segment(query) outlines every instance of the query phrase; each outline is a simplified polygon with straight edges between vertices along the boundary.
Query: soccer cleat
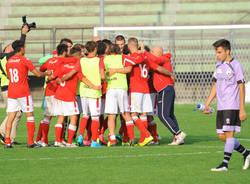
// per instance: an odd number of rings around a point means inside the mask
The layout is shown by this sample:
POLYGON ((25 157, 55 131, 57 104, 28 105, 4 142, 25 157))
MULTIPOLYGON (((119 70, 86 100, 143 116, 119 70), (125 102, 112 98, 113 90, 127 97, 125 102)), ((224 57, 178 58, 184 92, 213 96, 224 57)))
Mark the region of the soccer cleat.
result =
POLYGON ((129 142, 129 146, 134 147, 136 145, 134 140, 132 140, 129 142))
POLYGON ((148 144, 149 142, 153 141, 153 137, 151 136, 146 138, 145 138, 143 142, 138 144, 140 145, 139 146, 143 147, 144 146, 148 144))
POLYGON ((13 148, 12 144, 5 144, 4 148, 13 148))
POLYGON ((14 140, 13 145, 21 145, 23 144, 15 141, 14 140))
POLYGON ((5 140, 4 135, 3 137, 1 133, 0 135, 0 142, 1 144, 5 144, 5 140))
POLYGON ((122 146, 130 146, 130 143, 128 142, 122 142, 122 146))
POLYGON ((179 145, 183 143, 186 136, 187 135, 183 132, 180 133, 180 134, 176 136, 176 144, 179 145))
POLYGON ((119 134, 117 134, 116 137, 117 140, 121 142, 122 142, 123 138, 123 136, 119 134))
POLYGON ((90 146, 91 144, 91 140, 85 141, 84 139, 83 141, 83 145, 86 146, 90 146))
POLYGON ((250 161, 250 154, 249 152, 248 156, 244 157, 244 161, 243 170, 244 170, 248 169, 250 161))
POLYGON ((175 141, 177 141, 177 137, 175 136, 172 142, 167 145, 169 145, 173 146, 178 145, 180 145, 184 144, 184 140, 180 141, 180 143, 179 144, 175 141))
POLYGON ((159 142, 157 141, 158 142, 152 141, 147 144, 148 146, 155 145, 159 145, 159 142))
POLYGON ((228 169, 227 165, 226 165, 222 163, 222 164, 215 168, 212 168, 211 171, 219 172, 222 171, 228 171, 228 169))
POLYGON ((102 145, 107 145, 107 142, 106 142, 103 134, 100 134, 99 137, 99 141, 101 142, 98 142, 102 145))
POLYGON ((61 142, 55 142, 54 145, 56 147, 65 147, 65 145, 61 142))
POLYGON ((44 147, 49 147, 49 145, 44 142, 41 142, 41 146, 44 147))
POLYGON ((115 142, 114 143, 108 142, 107 147, 115 147, 119 145, 115 142))
POLYGON ((62 143, 65 147, 67 143, 67 141, 66 140, 62 140, 61 144, 62 143))
POLYGON ((94 148, 95 147, 105 147, 103 146, 96 141, 92 141, 90 147, 94 148))
POLYGON ((34 142, 34 144, 39 145, 41 148, 42 146, 42 142, 40 141, 36 141, 38 142, 34 142))
POLYGON ((81 135, 78 136, 77 144, 80 146, 84 145, 83 144, 83 136, 81 135))
POLYGON ((65 147, 70 148, 74 148, 79 147, 73 143, 72 144, 68 143, 65 145, 65 147))
POLYGON ((35 148, 42 147, 41 144, 34 143, 30 145, 27 145, 27 148, 35 148))

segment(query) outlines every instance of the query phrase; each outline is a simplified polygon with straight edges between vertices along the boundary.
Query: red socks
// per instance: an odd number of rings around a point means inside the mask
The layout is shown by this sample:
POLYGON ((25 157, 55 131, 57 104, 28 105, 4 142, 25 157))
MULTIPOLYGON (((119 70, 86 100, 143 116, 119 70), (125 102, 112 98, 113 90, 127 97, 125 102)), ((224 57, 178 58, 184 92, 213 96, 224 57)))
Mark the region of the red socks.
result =
POLYGON ((83 137, 84 133, 84 132, 87 126, 88 118, 89 117, 83 116, 80 123, 79 134, 80 135, 82 135, 83 137))
POLYGON ((145 127, 143 121, 138 118, 137 116, 134 116, 132 117, 134 121, 136 126, 140 132, 140 138, 139 142, 142 143, 146 137, 149 137, 150 135, 146 128, 145 127))
POLYGON ((71 144, 73 143, 73 140, 75 133, 77 127, 75 125, 71 125, 70 123, 68 130, 68 143, 71 144))
POLYGON ((105 131, 108 127, 107 123, 108 119, 108 117, 106 117, 103 121, 101 128, 101 129, 100 133, 103 134, 104 134, 105 131))
POLYGON ((154 142, 157 142, 158 141, 157 136, 157 126, 154 120, 153 121, 149 123, 148 129, 153 137, 154 138, 154 142))
POLYGON ((32 145, 34 143, 33 138, 34 140, 35 127, 34 118, 33 116, 31 117, 27 117, 27 123, 28 137, 28 145, 32 145))
POLYGON ((39 130, 38 128, 37 136, 35 141, 37 142, 41 140, 42 136, 42 132, 43 126, 44 125, 42 120, 39 125, 39 130))
POLYGON ((62 131, 63 125, 61 124, 56 124, 55 127, 55 132, 56 142, 61 142, 62 141, 61 138, 62 131))
POLYGON ((134 125, 132 119, 131 121, 127 121, 126 124, 128 135, 130 139, 130 141, 134 141, 135 140, 134 135, 134 125))
POLYGON ((93 141, 97 141, 98 136, 99 122, 99 118, 96 119, 92 118, 91 127, 92 139, 93 141))
POLYGON ((42 142, 46 143, 47 145, 48 143, 48 135, 50 124, 48 123, 44 123, 43 127, 42 128, 42 142))

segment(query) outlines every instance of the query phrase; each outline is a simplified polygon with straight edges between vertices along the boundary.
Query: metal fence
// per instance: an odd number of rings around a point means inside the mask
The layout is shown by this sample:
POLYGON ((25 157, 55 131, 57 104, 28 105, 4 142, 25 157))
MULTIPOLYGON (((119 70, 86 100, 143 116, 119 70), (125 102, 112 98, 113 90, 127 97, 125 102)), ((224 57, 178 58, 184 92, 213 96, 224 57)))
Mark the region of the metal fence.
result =
MULTIPOLYGON (((63 28, 57 28, 54 27, 50 28, 40 28, 32 30, 27 34, 26 43, 26 56, 32 60, 36 65, 39 58, 44 56, 49 53, 51 53, 54 49, 55 51, 56 46, 60 41, 63 38, 67 38, 71 39, 74 43, 82 43, 82 44, 89 40, 92 40, 93 34, 93 28, 91 27, 85 27, 81 28, 77 27, 63 28)), ((0 51, 2 51, 4 46, 6 42, 13 41, 20 38, 20 29, 0 29, 0 51)))
MULTIPOLYGON (((239 60, 243 66, 245 74, 245 78, 247 82, 250 81, 250 37, 249 39, 250 31, 250 25, 226 25, 221 26, 170 26, 148 27, 98 27, 94 28, 94 36, 102 36, 111 40, 116 36, 120 34, 124 35, 126 39, 130 37, 136 37, 141 42, 150 47, 158 45, 163 47, 164 52, 170 52, 172 55, 172 64, 176 77, 175 85, 176 91, 176 103, 200 103, 205 101, 211 89, 212 83, 212 75, 215 70, 215 65, 217 61, 214 49, 212 45, 217 39, 226 38, 231 42, 232 50, 231 52, 232 56, 239 60)), ((246 97, 250 96, 250 91, 247 90, 246 97)))

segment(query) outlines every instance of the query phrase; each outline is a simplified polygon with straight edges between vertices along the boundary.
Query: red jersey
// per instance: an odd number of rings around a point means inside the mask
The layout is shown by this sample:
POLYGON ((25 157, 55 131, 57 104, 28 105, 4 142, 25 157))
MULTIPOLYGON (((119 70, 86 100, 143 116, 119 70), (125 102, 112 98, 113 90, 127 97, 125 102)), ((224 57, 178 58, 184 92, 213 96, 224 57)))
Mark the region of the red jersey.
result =
MULTIPOLYGON (((78 82, 78 78, 80 78, 80 75, 76 74, 77 75, 72 76, 69 80, 65 81, 59 85, 56 91, 55 96, 56 99, 68 102, 75 101, 76 101, 75 95, 76 96, 78 82)), ((66 57, 62 59, 62 61, 60 67, 58 67, 55 71, 53 75, 55 77, 61 78, 66 74, 70 72, 75 66, 78 61, 79 63, 79 59, 71 57, 66 57)))
POLYGON ((54 55, 57 55, 57 50, 55 50, 50 54, 54 55))
POLYGON ((9 80, 10 80, 8 90, 8 98, 20 98, 31 95, 30 94, 30 92, 28 82, 27 80, 28 76, 28 71, 32 71, 36 68, 35 67, 30 60, 29 60, 23 56, 17 55, 13 55, 8 61, 6 65, 6 68, 9 80))
MULTIPOLYGON (((54 57, 49 59, 44 64, 40 66, 40 71, 42 72, 49 71, 47 70, 52 71, 53 74, 57 68, 61 66, 60 65, 62 61, 65 58, 63 57, 54 57)), ((58 85, 55 80, 51 80, 53 81, 48 82, 45 90, 45 96, 51 96, 55 95, 56 90, 58 86, 58 85)))
MULTIPOLYGON (((133 68, 129 75, 130 77, 130 92, 145 93, 150 93, 148 82, 148 78, 149 68, 148 62, 143 53, 134 53, 130 55, 130 60, 131 58, 134 63, 133 68)), ((127 62, 125 59, 125 65, 123 66, 131 66, 132 64, 131 62, 127 62)))
MULTIPOLYGON (((144 52, 147 57, 148 57, 149 63, 150 68, 151 68, 154 70, 156 70, 158 66, 162 66, 163 67, 170 72, 173 72, 171 62, 171 55, 170 53, 160 56, 162 57, 157 57, 148 52, 144 52)), ((153 83, 155 88, 158 92, 162 90, 169 85, 174 85, 174 83, 173 79, 169 76, 167 76, 163 74, 156 72, 154 72, 153 75, 153 83)))

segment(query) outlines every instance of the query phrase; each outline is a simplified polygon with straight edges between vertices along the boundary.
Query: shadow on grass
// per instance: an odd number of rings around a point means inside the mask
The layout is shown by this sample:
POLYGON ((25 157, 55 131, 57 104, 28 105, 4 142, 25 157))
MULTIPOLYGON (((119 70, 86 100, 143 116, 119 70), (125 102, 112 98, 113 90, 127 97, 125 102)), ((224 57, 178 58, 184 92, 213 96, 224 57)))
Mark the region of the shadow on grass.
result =
MULTIPOLYGON (((200 136, 188 135, 185 139, 185 145, 189 145, 194 144, 199 142, 203 142, 207 143, 217 141, 219 141, 217 137, 209 136, 200 136)), ((173 140, 173 136, 163 136, 160 142, 161 145, 168 144, 172 142, 173 140)))

